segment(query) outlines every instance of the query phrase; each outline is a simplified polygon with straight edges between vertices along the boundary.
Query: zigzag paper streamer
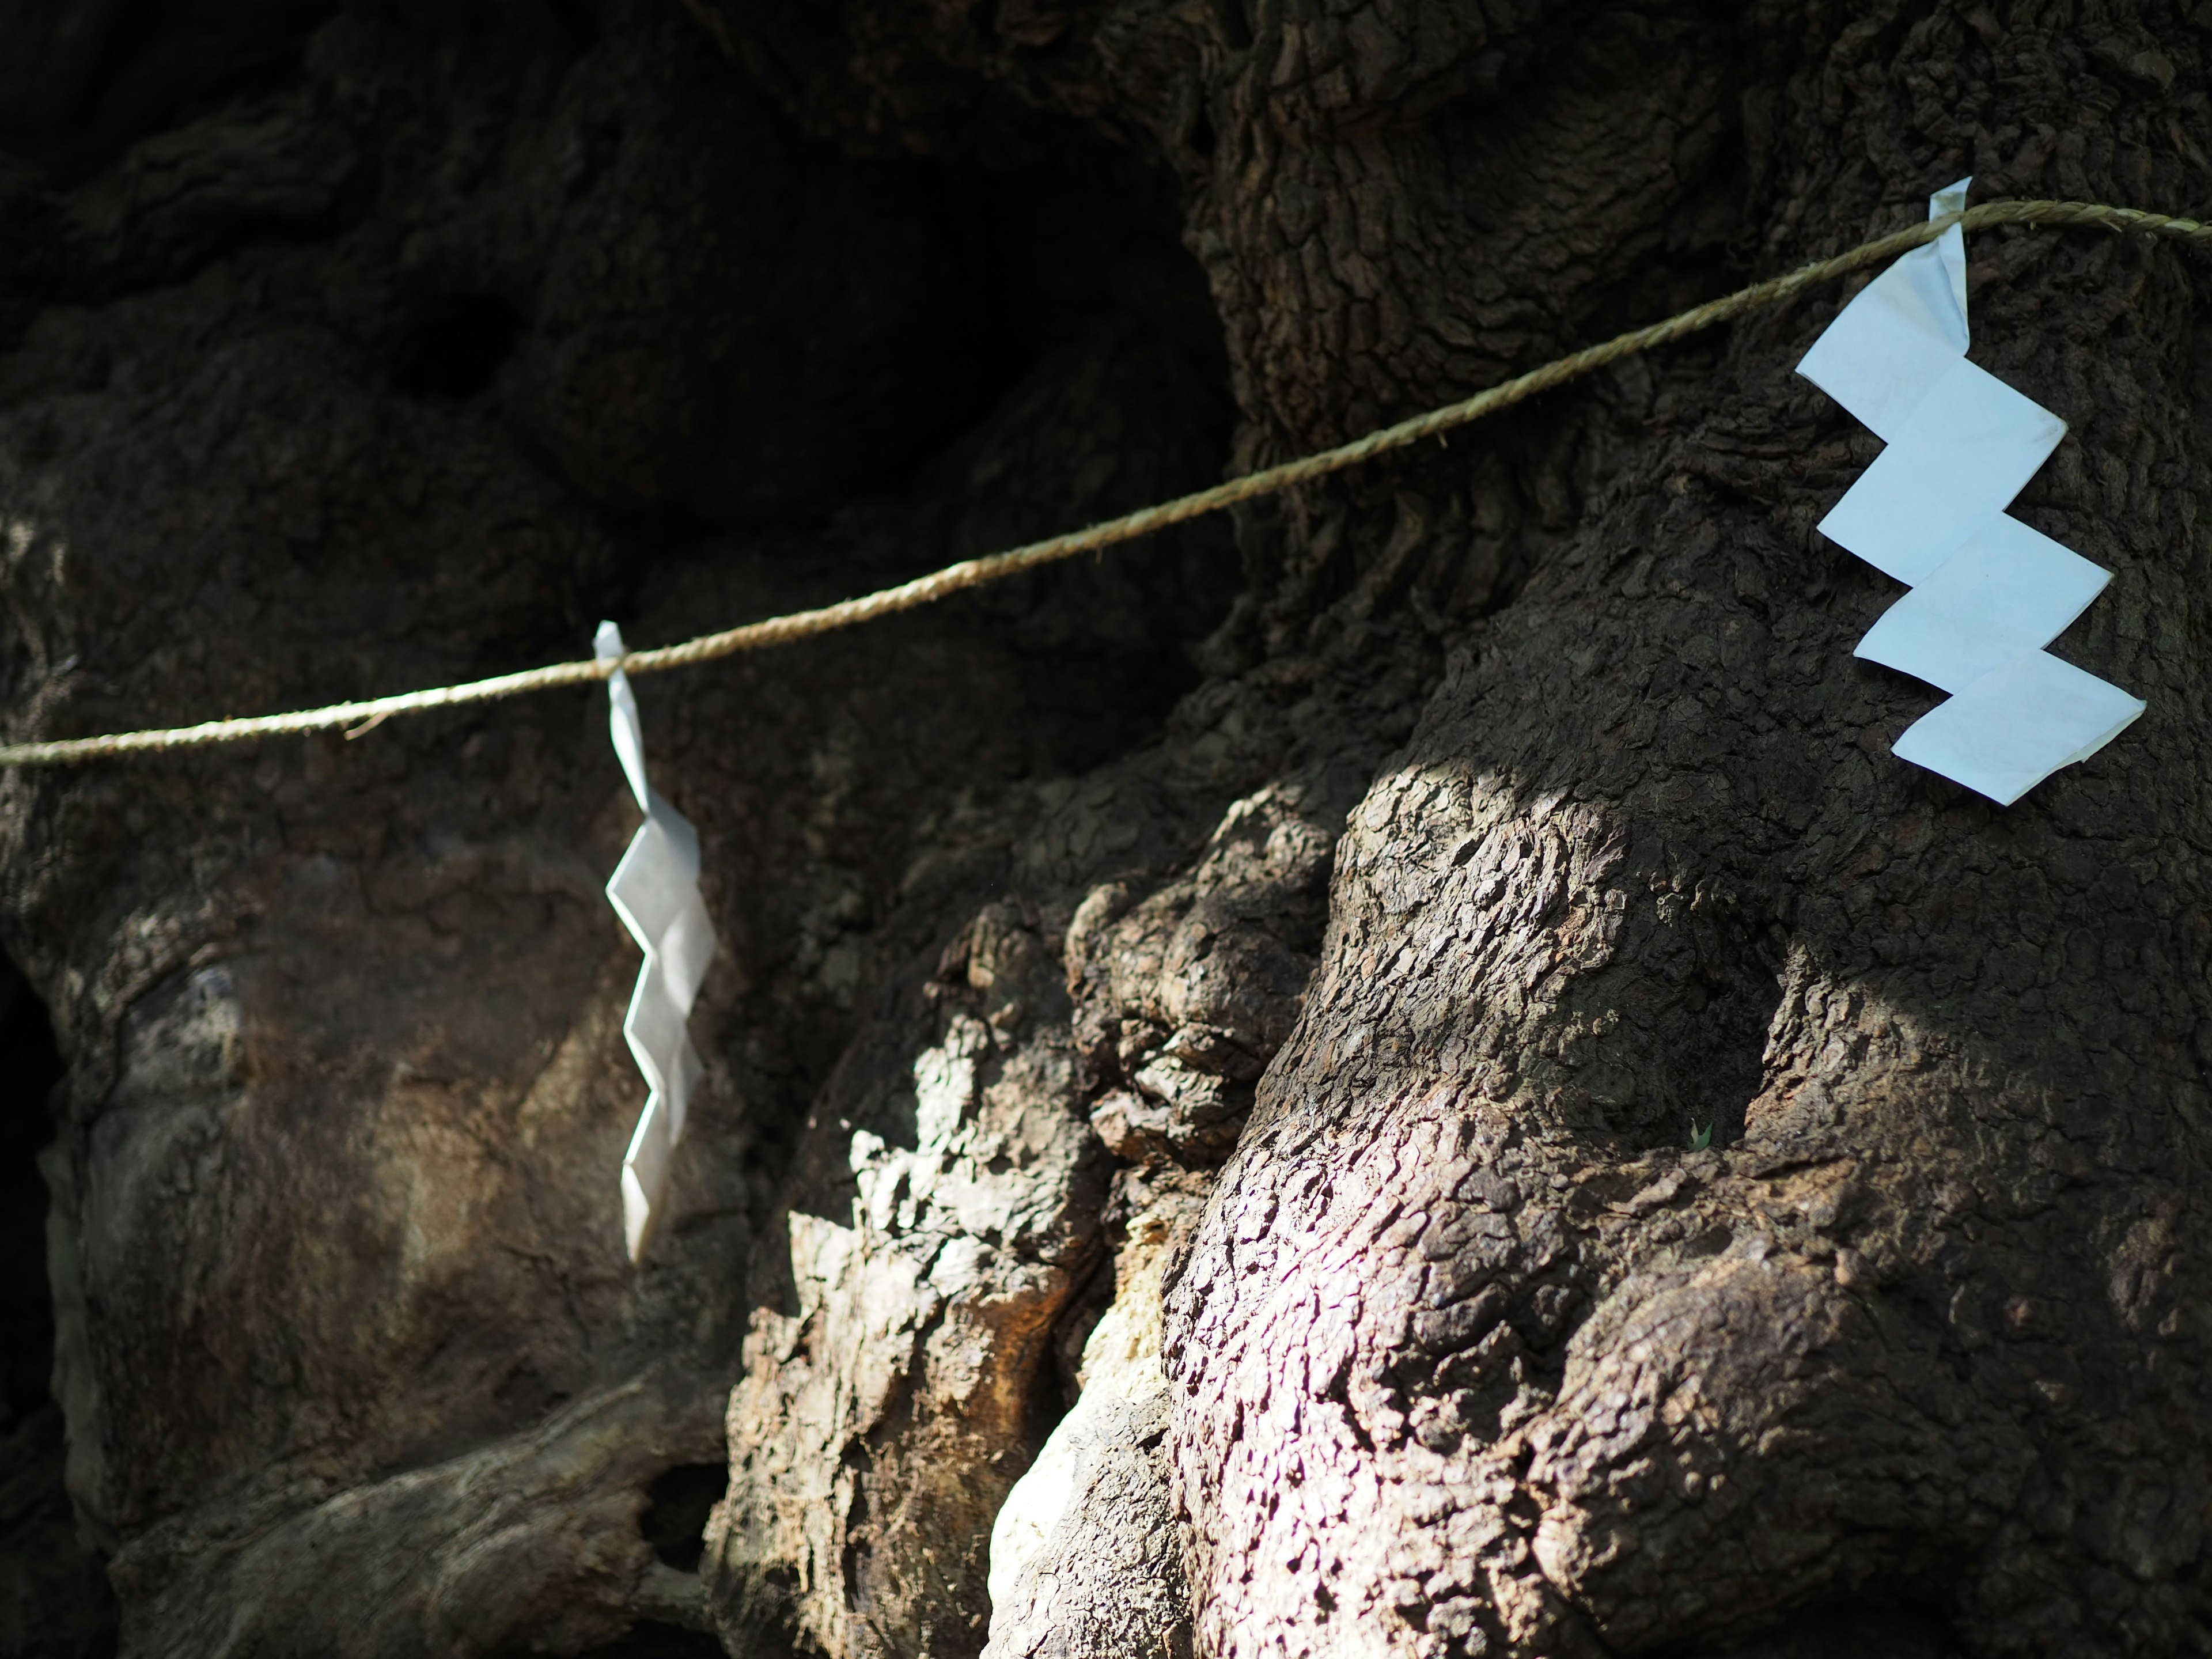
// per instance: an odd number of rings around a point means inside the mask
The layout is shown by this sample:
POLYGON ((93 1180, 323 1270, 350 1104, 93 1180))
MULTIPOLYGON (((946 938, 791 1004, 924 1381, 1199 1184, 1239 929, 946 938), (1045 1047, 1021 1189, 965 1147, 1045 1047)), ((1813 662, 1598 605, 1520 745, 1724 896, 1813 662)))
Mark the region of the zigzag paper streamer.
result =
MULTIPOLYGON (((644 963, 623 1025, 629 1047, 648 1085, 648 1097, 623 1160, 621 1179, 626 1246, 633 1264, 641 1261, 663 1206, 672 1152, 684 1128, 690 1092, 703 1068, 688 1033, 687 1019, 718 943, 697 885, 700 869, 699 843, 694 826, 647 785, 638 708, 626 675, 618 668, 608 678, 611 740, 645 819, 605 887, 610 902, 644 953, 644 963)), ((594 638, 595 656, 601 661, 619 660, 625 648, 617 624, 603 621, 594 638)))
MULTIPOLYGON (((1905 254, 1847 305, 1797 368, 1886 441, 1886 448, 1818 526, 1824 534, 1911 588, 1860 641, 1854 654, 1910 673, 1954 694, 1900 736, 1893 752, 2008 805, 2057 769, 2091 757, 2143 712, 2145 703, 2044 650, 2100 592, 2111 574, 2010 517, 2004 511, 2063 437, 2058 417, 1965 359, 1969 343, 1963 232, 1954 224, 1935 242, 1905 254)), ((1963 211, 1969 179, 1930 198, 1930 218, 1963 211)))

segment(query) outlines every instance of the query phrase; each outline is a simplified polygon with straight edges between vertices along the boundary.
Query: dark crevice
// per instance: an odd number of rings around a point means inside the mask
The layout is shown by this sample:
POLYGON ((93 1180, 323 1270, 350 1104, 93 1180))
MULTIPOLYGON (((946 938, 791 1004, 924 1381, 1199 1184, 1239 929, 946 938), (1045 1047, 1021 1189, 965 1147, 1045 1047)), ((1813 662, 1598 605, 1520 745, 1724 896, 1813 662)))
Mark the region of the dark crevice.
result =
POLYGON ((1776 1629, 1725 1649, 1702 1644, 1674 1651, 1669 1659, 1863 1659, 1863 1656, 1881 1655, 1883 1659, 1956 1659, 1960 1649, 1943 1618, 1914 1607, 1861 1603, 1826 1605, 1801 1613, 1776 1629))
POLYGON ((392 356, 390 372, 393 388, 409 396, 465 400, 486 389, 514 350, 520 331, 520 320, 513 307, 497 297, 485 295, 440 295, 418 301, 392 356))
POLYGON ((727 1468, 718 1463, 675 1465, 664 1472, 647 1487, 647 1504, 640 1519, 640 1531, 661 1562, 683 1572, 697 1571, 703 1553, 703 1534, 711 1509, 726 1493, 728 1483, 727 1468))
POLYGON ((97 1659, 117 1650, 116 1610, 103 1565, 80 1539, 63 1481, 65 1450, 62 1412, 50 1393, 55 1328, 46 1242, 48 1194, 36 1160, 56 1135, 52 1102, 65 1073, 46 1010, 13 964, 0 957, 0 1372, 4 1372, 4 1399, 0 1399, 0 1649, 15 1659, 97 1659))
POLYGON ((1211 160, 1218 145, 1218 137, 1209 115, 1201 105, 1194 112, 1188 141, 1192 153, 1202 160, 1211 160))
POLYGON ((1101 315, 1129 313, 1188 359, 1206 379, 1226 391, 1229 365, 1220 324, 1198 263, 1183 244, 1181 203, 1171 177, 1066 121, 1053 127, 1054 143, 1017 169, 947 169, 948 195, 959 216, 979 324, 1005 343, 1015 370, 1003 381, 1002 391, 1053 351, 1084 333, 1101 315))
POLYGON ((45 1273, 46 1190, 36 1164, 37 1155, 55 1136, 48 1100, 64 1072, 46 1012, 14 966, 0 960, 0 1262, 10 1264, 0 1285, 0 1360, 5 1376, 5 1425, 18 1423, 47 1402, 53 1346, 52 1300, 45 1273))
MULTIPOLYGON (((583 1650, 573 1659, 724 1659, 726 1650, 714 1637, 707 1633, 657 1621, 640 1620, 621 1638, 583 1650)), ((522 1659, 520 1650, 511 1659, 522 1659)))

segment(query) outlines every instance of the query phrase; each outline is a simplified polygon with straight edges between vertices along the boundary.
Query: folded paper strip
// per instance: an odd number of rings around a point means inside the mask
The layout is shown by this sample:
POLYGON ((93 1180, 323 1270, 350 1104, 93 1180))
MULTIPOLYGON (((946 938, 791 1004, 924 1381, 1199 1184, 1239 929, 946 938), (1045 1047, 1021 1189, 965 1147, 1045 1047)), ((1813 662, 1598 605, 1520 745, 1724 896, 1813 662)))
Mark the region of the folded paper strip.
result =
MULTIPOLYGON (((631 790, 646 817, 606 886, 608 900, 643 952, 644 961, 623 1026, 627 1042, 649 1089, 647 1100, 623 1160, 621 1176, 625 1243, 632 1262, 641 1261, 663 1210, 672 1152, 684 1128, 690 1094, 702 1069, 686 1022, 718 942, 699 890, 700 847, 694 826, 647 784, 638 710, 627 676, 618 668, 608 678, 611 738, 631 790)), ((625 649, 617 624, 603 621, 594 640, 599 660, 619 660, 625 649)))
MULTIPOLYGON (((2143 702, 2044 650, 2100 592, 2111 574, 2008 515, 2005 510, 2064 436, 2063 422, 1965 358, 1969 343, 1963 232, 1954 224, 1936 241, 1904 255, 1847 305, 1797 368, 1885 441, 1885 449, 1818 526, 1832 539, 1911 588, 1859 642, 1854 654, 1899 670, 1954 694, 1908 729, 1893 747, 1895 754, 2008 805, 2058 768, 2091 757, 2143 712, 2143 702)), ((1969 179, 1930 198, 1930 218, 1963 211, 1969 179)))

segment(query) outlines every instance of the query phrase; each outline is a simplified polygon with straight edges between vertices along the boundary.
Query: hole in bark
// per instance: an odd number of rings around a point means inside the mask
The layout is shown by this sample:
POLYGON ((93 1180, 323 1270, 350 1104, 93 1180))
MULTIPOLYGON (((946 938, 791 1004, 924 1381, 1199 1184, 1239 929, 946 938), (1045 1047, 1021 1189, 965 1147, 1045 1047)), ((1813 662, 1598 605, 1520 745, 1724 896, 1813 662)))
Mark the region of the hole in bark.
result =
POLYGON ((725 1648, 709 1634, 656 1621, 642 1620, 636 1622, 622 1639, 587 1650, 574 1659, 725 1659, 725 1648))
POLYGON ((1960 1650, 1943 1619, 1923 1610, 1911 1607, 1831 1605, 1802 1613, 1778 1629, 1727 1649, 1700 1647, 1684 1656, 1684 1659, 1861 1659, 1877 1653, 1886 1659, 1954 1659, 1960 1650))
POLYGON ((1217 147, 1217 136, 1208 114, 1202 104, 1195 113, 1190 134, 1190 147, 1199 157, 1211 159, 1217 147))
MULTIPOLYGON (((1030 1401, 1029 1427, 1034 1431, 1033 1443, 1040 1448, 1062 1415, 1073 1408, 1082 1392, 1079 1382, 1084 1346, 1111 1304, 1115 1288, 1115 1250, 1119 1249, 1119 1238, 1114 1238, 1112 1248, 1100 1252, 1100 1261, 1071 1297, 1054 1323, 1050 1360, 1040 1365, 1036 1396, 1030 1401)), ((1123 1187, 1117 1176, 1116 1192, 1123 1187)))
POLYGON ((0 1469, 8 1474, 9 1499, 0 1512, 0 1630, 27 1638, 28 1646, 7 1650, 35 1659, 96 1659, 116 1651, 117 1629, 113 1600, 100 1561, 78 1541, 72 1510, 63 1483, 64 1450, 61 1409, 50 1394, 55 1328, 46 1243, 48 1194, 36 1159, 57 1133, 50 1101, 64 1070, 46 1011, 13 964, 0 957, 0 1469))
POLYGON ((727 1490, 727 1471, 721 1464, 687 1464, 671 1467, 647 1487, 648 1504, 640 1517, 640 1531, 661 1562, 681 1571, 697 1571, 703 1550, 703 1532, 711 1510, 727 1490))
POLYGON ((512 307, 494 295, 448 294, 419 301, 391 362, 391 378, 395 389, 410 396, 465 399, 484 390, 513 350, 520 325, 512 307))
POLYGON ((51 1293, 46 1273, 46 1188, 36 1165, 37 1154, 56 1133, 47 1102, 64 1070, 46 1012, 13 965, 0 960, 0 1261, 13 1268, 0 1279, 0 1360, 5 1376, 4 1423, 12 1426, 47 1402, 54 1334, 51 1293))

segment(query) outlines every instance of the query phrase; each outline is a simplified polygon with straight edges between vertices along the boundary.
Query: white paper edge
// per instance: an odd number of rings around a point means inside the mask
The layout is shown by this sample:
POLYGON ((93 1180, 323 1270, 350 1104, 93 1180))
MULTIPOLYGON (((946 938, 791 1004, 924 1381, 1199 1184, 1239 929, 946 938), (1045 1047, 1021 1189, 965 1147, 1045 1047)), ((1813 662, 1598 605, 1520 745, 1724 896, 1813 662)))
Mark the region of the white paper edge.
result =
MULTIPOLYGON (((620 1176, 625 1244, 631 1263, 639 1264, 653 1237, 665 1202, 672 1155, 688 1118, 688 1097, 704 1069, 687 1029, 689 1014, 718 942, 696 889, 701 860, 696 828, 648 783, 637 702, 626 675, 619 668, 608 677, 610 736, 631 792, 646 817, 606 884, 607 901, 644 956, 623 1022, 626 1046, 647 1085, 647 1097, 624 1155, 620 1176), (625 878, 656 865, 652 872, 688 892, 658 936, 618 896, 625 878), (695 932, 704 940, 690 939, 689 985, 675 980, 667 952, 695 932), (658 1054, 646 1036, 672 1034, 672 1053, 658 1054), (673 1012, 673 1034, 649 1031, 673 1012)), ((618 660, 625 653, 618 625, 603 620, 593 636, 596 660, 618 660)))

